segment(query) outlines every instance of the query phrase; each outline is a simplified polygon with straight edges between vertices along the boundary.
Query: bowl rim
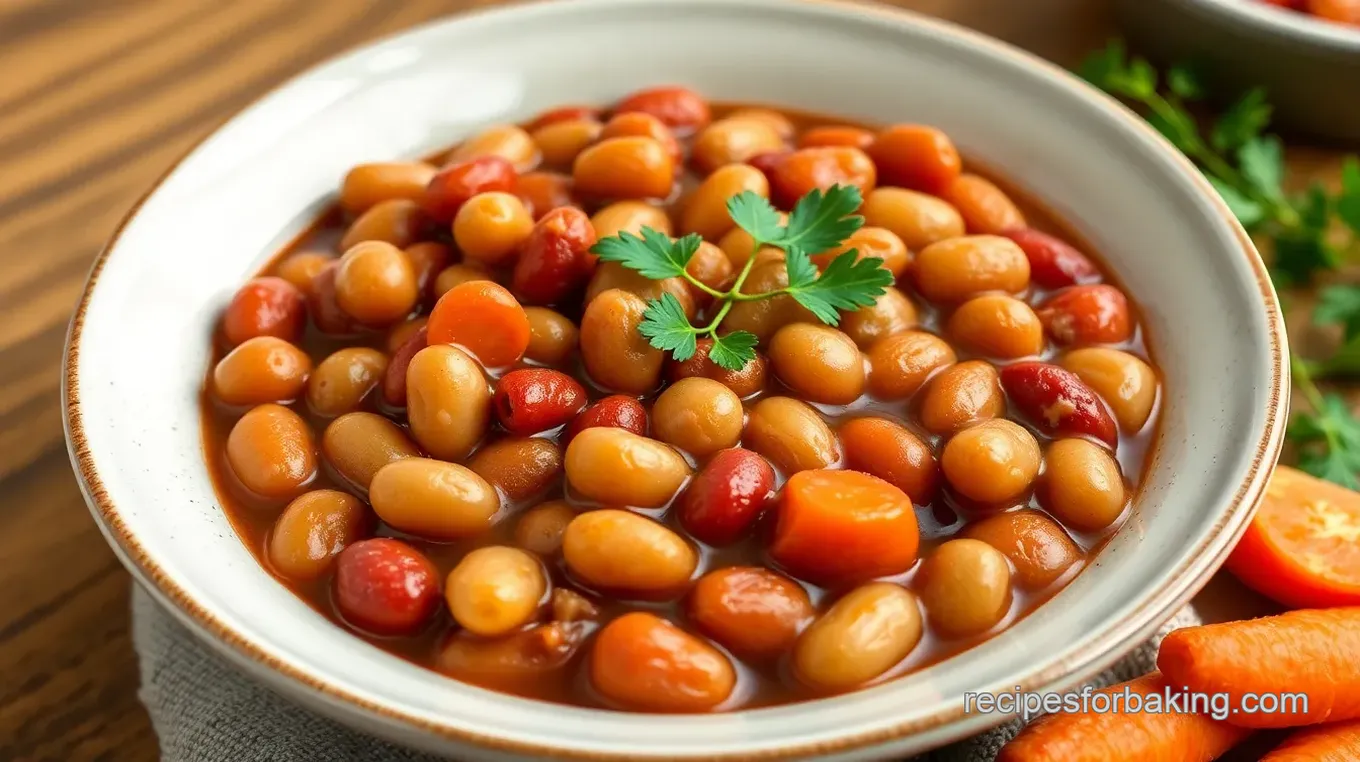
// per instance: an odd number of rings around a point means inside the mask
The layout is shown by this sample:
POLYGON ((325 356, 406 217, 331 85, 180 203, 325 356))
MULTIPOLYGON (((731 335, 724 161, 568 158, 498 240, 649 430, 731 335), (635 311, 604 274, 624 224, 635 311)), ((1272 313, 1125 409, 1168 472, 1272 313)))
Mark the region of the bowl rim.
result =
MULTIPOLYGON (((175 170, 229 122, 277 92, 325 66, 408 34, 472 17, 531 14, 556 4, 550 0, 519 0, 506 5, 436 18, 351 48, 315 64, 266 91, 192 144, 130 208, 94 261, 67 332, 61 392, 68 451, 88 506, 107 541, 129 571, 159 602, 200 637, 242 667, 275 679, 276 686, 309 694, 331 708, 484 750, 549 758, 597 760, 660 758, 631 751, 569 749, 488 734, 408 714, 270 656, 245 636, 201 607, 147 552, 125 525, 101 478, 86 437, 77 370, 85 316, 100 275, 128 224, 175 170)), ((1072 97, 1085 98, 1112 118, 1151 136, 1183 173, 1183 178, 1205 195, 1234 232, 1259 288, 1266 319, 1271 365, 1264 428, 1243 480, 1202 542, 1190 550, 1170 580, 1122 619, 1108 621, 1099 635, 1066 659, 1024 676, 1020 689, 1069 688, 1109 666, 1147 636, 1205 585, 1245 530, 1260 501, 1282 445, 1289 398, 1286 334, 1274 287, 1253 242, 1196 167, 1147 124, 1113 98, 1086 86, 1061 67, 979 32, 921 13, 861 0, 800 0, 796 3, 832 15, 866 15, 888 25, 915 25, 978 47, 1064 86, 1072 97)), ((746 762, 856 751, 949 725, 969 716, 960 709, 943 708, 924 717, 866 732, 788 747, 705 755, 709 759, 746 762)), ((1006 721, 1010 714, 991 714, 986 725, 958 731, 941 740, 947 743, 1006 721)), ((651 2, 655 0, 578 0, 573 6, 607 7, 651 2)), ((776 0, 703 0, 708 3, 769 7, 776 0)))
POLYGON ((1277 7, 1258 0, 1172 0, 1187 6, 1198 8, 1206 13, 1222 17, 1263 36, 1279 38, 1302 38, 1305 44, 1316 46, 1328 52, 1341 53, 1352 55, 1360 54, 1360 29, 1344 24, 1314 17, 1310 14, 1277 7))

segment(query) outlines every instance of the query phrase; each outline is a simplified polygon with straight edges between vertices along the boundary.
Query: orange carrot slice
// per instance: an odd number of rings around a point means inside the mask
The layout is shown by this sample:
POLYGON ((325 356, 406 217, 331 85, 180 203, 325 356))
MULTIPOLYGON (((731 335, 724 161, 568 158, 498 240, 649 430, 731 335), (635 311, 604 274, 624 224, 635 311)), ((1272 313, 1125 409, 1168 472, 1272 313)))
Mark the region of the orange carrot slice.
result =
POLYGON ((1264 757, 1261 762, 1353 762, 1360 759, 1360 721, 1324 725, 1297 731, 1283 743, 1264 757))
POLYGON ((1289 727, 1360 718, 1360 607, 1323 610, 1299 610, 1272 617, 1181 629, 1170 633, 1159 647, 1158 667, 1172 684, 1208 694, 1228 693, 1232 706, 1243 710, 1279 708, 1275 713, 1238 711, 1228 719, 1235 725, 1260 728, 1289 727), (1281 694, 1306 693, 1307 702, 1282 699, 1281 694), (1246 694, 1255 694, 1249 702, 1242 701, 1246 694))
POLYGON ((1264 500, 1250 526, 1227 562, 1227 568, 1249 587, 1291 608, 1314 608, 1360 605, 1360 494, 1286 466, 1279 466, 1271 479, 1264 500))
POLYGON ((519 303, 507 289, 491 281, 467 281, 456 286, 441 297, 433 309, 427 324, 428 344, 457 344, 469 351, 486 367, 500 367, 519 361, 529 344, 530 330, 527 315, 519 303))
MULTIPOLYGON (((1090 712, 1051 714, 1032 722, 1001 750, 996 762, 1167 762, 1210 762, 1249 735, 1249 731, 1195 713, 1126 712, 1120 704, 1121 712, 1103 713, 1090 712)), ((1164 693, 1168 684, 1157 672, 1137 679, 1097 691, 1101 694, 1122 694, 1125 689, 1142 696, 1164 693)))

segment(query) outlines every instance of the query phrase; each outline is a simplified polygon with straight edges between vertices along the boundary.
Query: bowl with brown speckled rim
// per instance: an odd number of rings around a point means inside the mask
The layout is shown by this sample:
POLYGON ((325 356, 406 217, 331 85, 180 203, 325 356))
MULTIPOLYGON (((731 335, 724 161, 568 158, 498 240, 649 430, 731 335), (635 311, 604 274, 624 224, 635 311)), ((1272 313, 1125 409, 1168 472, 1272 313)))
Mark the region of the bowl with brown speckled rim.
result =
POLYGON ((1205 76, 1211 92, 1227 100, 1255 87, 1265 87, 1278 125, 1286 129, 1349 142, 1360 142, 1360 29, 1270 5, 1259 0, 1115 0, 1119 23, 1139 52, 1145 52, 1161 63, 1190 62, 1205 76))
POLYGON ((868 758, 926 750, 998 724, 1008 716, 964 713, 965 691, 1062 690, 1088 679, 1145 638, 1205 583, 1246 526, 1278 454, 1286 412, 1285 337, 1273 289, 1253 245, 1196 170, 1127 109, 1054 67, 988 38, 938 21, 874 6, 780 0, 576 0, 526 5, 439 21, 365 47, 302 74, 235 117, 172 169, 125 221, 98 259, 71 325, 63 386, 69 448, 94 517, 133 576, 195 633, 251 676, 304 705, 349 725, 414 747, 469 758, 554 757, 600 760, 659 758, 758 760, 799 757, 868 758), (447 679, 374 647, 331 624, 263 570, 226 521, 204 464, 198 402, 215 323, 232 292, 331 201, 346 169, 360 162, 425 155, 490 123, 521 120, 562 102, 607 103, 636 88, 664 82, 688 84, 718 100, 774 103, 868 122, 921 121, 948 131, 965 153, 1006 176, 1073 225, 1142 306, 1150 345, 1164 377, 1162 421, 1151 462, 1129 520, 1090 566, 1036 614, 958 657, 856 693, 792 705, 701 716, 642 715, 556 705, 495 693, 447 679))

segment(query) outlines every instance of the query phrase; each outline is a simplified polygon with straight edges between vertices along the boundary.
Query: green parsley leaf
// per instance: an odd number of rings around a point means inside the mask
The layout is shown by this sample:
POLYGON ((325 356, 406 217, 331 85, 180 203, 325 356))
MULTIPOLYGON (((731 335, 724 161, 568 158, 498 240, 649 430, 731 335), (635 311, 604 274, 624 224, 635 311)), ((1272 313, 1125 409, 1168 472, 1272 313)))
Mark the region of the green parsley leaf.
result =
POLYGON ((1284 284, 1297 285, 1308 284, 1314 272, 1334 269, 1341 264, 1341 255, 1327 240, 1325 233, 1330 221, 1330 201, 1325 188, 1316 182, 1303 194, 1291 202, 1298 215, 1299 223, 1297 227, 1279 232, 1275 237, 1275 253, 1272 273, 1281 278, 1284 284))
POLYGON ((1313 313, 1313 321, 1320 324, 1335 324, 1344 326, 1344 337, 1348 340, 1360 334, 1360 286, 1348 285, 1335 285, 1322 289, 1318 295, 1319 299, 1313 313))
POLYGON ((1138 99, 1145 99, 1155 94, 1158 82, 1157 72, 1153 66, 1146 60, 1142 58, 1132 58, 1127 69, 1116 81, 1126 95, 1138 99))
POLYGON ((1089 55, 1078 68, 1078 75, 1101 90, 1112 90, 1112 84, 1125 69, 1126 50, 1122 40, 1116 38, 1109 41, 1106 47, 1089 55))
POLYGON ((759 241, 768 243, 780 237, 784 229, 778 212, 768 199, 748 190, 730 198, 727 203, 728 214, 736 224, 759 241))
POLYGON ((758 337, 747 331, 738 330, 722 336, 714 336, 714 342, 709 353, 709 359, 719 366, 727 370, 738 371, 757 356, 754 349, 758 342, 758 337))
POLYGON ((1297 413, 1290 423, 1287 436, 1301 444, 1299 467, 1307 472, 1350 489, 1360 489, 1356 474, 1360 472, 1360 423, 1354 416, 1345 400, 1334 394, 1322 395, 1320 406, 1314 411, 1297 413))
POLYGON ((1284 284, 1293 285, 1305 285, 1310 281, 1313 273, 1335 268, 1339 263, 1339 255, 1326 241, 1314 233, 1304 231, 1300 232, 1282 233, 1275 238, 1275 258, 1271 269, 1272 276, 1284 284))
POLYGON ((1266 101, 1266 93, 1261 87, 1249 91, 1227 109, 1215 124, 1210 137, 1212 145, 1219 151, 1228 152, 1238 149, 1252 139, 1258 137, 1270 120, 1273 107, 1266 101))
POLYGON ((852 250, 840 255, 828 265, 819 278, 813 282, 795 287, 791 284, 787 290, 797 302, 812 312, 824 323, 835 326, 840 320, 839 310, 852 310, 873 304, 894 281, 892 274, 882 266, 883 260, 876 258, 857 259, 858 253, 852 250))
POLYGON ((1319 182, 1313 182, 1302 197, 1296 200, 1294 205, 1298 210, 1303 226, 1307 229, 1321 233, 1329 227, 1330 201, 1326 187, 1319 182))
POLYGON ((1184 100, 1190 101, 1197 100, 1203 97, 1205 91, 1198 72, 1188 65, 1184 64, 1175 64, 1167 71, 1167 87, 1174 95, 1184 100))
POLYGON ((692 357, 695 353, 697 346, 697 330, 691 325, 683 307, 673 294, 667 292, 658 300, 651 300, 643 314, 643 320, 637 329, 655 348, 671 352, 675 360, 682 362, 692 357))
POLYGON ((1309 449, 1300 453, 1298 465, 1300 469, 1314 476, 1353 490, 1360 489, 1360 482, 1357 482, 1355 474, 1356 469, 1347 458, 1334 455, 1331 450, 1309 449))
POLYGON ((616 262, 650 279, 661 280, 682 275, 690 259, 704 241, 700 235, 692 234, 673 240, 668 236, 649 227, 643 227, 640 237, 627 231, 600 240, 590 249, 603 261, 616 262))
POLYGON ((808 286, 814 282, 818 276, 817 268, 808 255, 797 247, 791 247, 785 251, 786 270, 790 288, 800 288, 808 286))
POLYGON ((1348 156, 1343 166, 1341 180, 1342 189, 1335 202, 1335 210, 1337 215, 1355 234, 1360 235, 1360 160, 1355 156, 1348 156))
POLYGON ((1350 338, 1328 359, 1318 362, 1312 362, 1308 364, 1310 374, 1319 377, 1351 377, 1360 376, 1360 338, 1350 338))
POLYGON ((1219 194, 1234 215, 1244 227, 1250 228, 1265 220, 1266 209, 1261 204, 1250 198, 1232 186, 1212 175, 1206 175, 1206 178, 1219 194))
POLYGON ((1188 154, 1194 152, 1200 144, 1200 139, 1197 126, 1192 116, 1183 110, 1173 106, 1163 112, 1149 112, 1146 117, 1146 121, 1165 137, 1180 151, 1188 154))
POLYGON ((1320 416, 1307 412, 1296 412, 1288 423, 1286 431, 1286 438, 1301 443, 1305 443, 1322 439, 1325 433, 1320 416))
POLYGON ((1275 136, 1249 138, 1238 150, 1237 156, 1241 172, 1252 188, 1266 198, 1280 202, 1285 198, 1282 186, 1284 171, 1284 164, 1282 142, 1275 136))
POLYGON ((787 249, 795 247, 809 253, 819 253, 839 245, 864 224, 863 218, 854 214, 863 202, 858 186, 834 185, 826 191, 814 189, 799 200, 793 209, 782 235, 773 240, 757 237, 787 249))

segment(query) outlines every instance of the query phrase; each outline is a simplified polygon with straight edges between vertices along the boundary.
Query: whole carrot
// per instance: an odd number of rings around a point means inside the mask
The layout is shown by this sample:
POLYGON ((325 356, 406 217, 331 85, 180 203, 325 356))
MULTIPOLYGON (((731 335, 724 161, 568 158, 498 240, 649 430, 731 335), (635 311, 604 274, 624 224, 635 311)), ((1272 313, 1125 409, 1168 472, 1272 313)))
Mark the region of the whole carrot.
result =
POLYGON ((1201 626, 1174 631, 1166 637, 1159 648, 1158 667, 1172 684, 1208 694, 1228 693, 1234 709, 1263 709, 1259 712, 1236 711, 1228 720, 1238 726, 1262 728, 1288 727, 1360 719, 1360 611, 1360 607, 1319 610, 1301 610, 1253 620, 1201 626), (1281 700, 1277 694, 1305 694, 1306 701, 1281 700), (1270 702, 1277 702, 1279 711, 1268 713, 1270 702), (1248 694, 1255 694, 1248 705, 1242 699, 1248 694))
POLYGON ((1264 757, 1261 762, 1353 762, 1360 759, 1360 722, 1329 724, 1301 730, 1293 734, 1283 743, 1264 757))
MULTIPOLYGON (((1001 750, 996 762, 1209 762, 1225 752, 1251 732, 1194 713, 1129 712, 1122 708, 1120 712, 1102 713, 1091 712, 1051 714, 1032 722, 1001 750)), ((1126 690, 1144 696, 1163 693, 1169 684, 1157 673, 1096 691, 1103 694, 1118 694, 1126 690)))

